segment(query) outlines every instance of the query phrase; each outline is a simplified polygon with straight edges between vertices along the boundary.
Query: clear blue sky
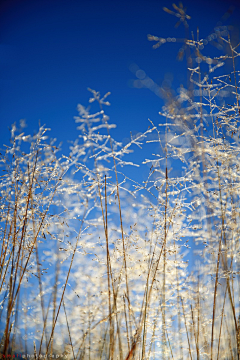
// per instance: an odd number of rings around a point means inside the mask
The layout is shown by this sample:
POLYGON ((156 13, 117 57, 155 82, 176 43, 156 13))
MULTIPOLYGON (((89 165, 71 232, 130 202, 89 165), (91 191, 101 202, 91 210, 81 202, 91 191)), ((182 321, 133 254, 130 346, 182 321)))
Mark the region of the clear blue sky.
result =
MULTIPOLYGON (((184 27, 174 28, 177 18, 162 11, 164 5, 172 10, 172 1, 140 0, 116 1, 74 0, 2 0, 0 12, 1 35, 0 42, 0 147, 10 139, 8 128, 12 123, 24 118, 28 125, 27 133, 38 129, 38 119, 52 129, 51 136, 65 143, 62 149, 67 150, 66 140, 73 140, 77 137, 76 126, 72 116, 77 115, 77 103, 87 104, 89 95, 87 86, 97 90, 103 94, 110 90, 112 94, 109 98, 111 106, 107 111, 110 116, 110 121, 118 125, 113 135, 120 141, 129 136, 129 132, 144 131, 148 126, 148 117, 156 123, 161 121, 158 112, 163 104, 162 100, 147 89, 137 89, 131 86, 131 80, 136 78, 129 68, 134 63, 146 72, 156 83, 161 84, 165 73, 174 74, 173 86, 177 87, 186 80, 186 62, 178 63, 176 57, 181 44, 168 43, 155 50, 151 49, 153 44, 147 40, 147 33, 164 37, 184 37, 184 27)), ((206 37, 229 8, 231 4, 235 6, 235 13, 226 21, 226 25, 232 24, 237 25, 240 18, 240 9, 238 1, 204 0, 196 1, 188 0, 183 2, 192 18, 189 22, 190 28, 196 33, 196 27, 200 26, 200 38, 206 37)))

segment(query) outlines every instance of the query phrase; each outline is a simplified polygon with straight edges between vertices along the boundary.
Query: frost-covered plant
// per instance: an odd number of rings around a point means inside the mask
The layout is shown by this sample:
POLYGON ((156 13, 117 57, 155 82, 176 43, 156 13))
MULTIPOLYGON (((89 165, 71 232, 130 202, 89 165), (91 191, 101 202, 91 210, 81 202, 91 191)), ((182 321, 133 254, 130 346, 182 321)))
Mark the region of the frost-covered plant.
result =
MULTIPOLYGON (((1 327, 2 331, 1 354, 32 351, 36 359, 46 355, 79 359, 234 359, 239 357, 239 165, 239 74, 237 70, 238 46, 233 46, 227 28, 216 28, 208 39, 188 40, 188 22, 190 18, 183 7, 174 5, 176 13, 165 8, 167 12, 176 15, 185 26, 186 36, 180 54, 186 52, 189 67, 188 88, 182 87, 176 97, 170 89, 160 89, 159 93, 164 95, 166 102, 160 114, 164 120, 158 127, 150 121, 149 129, 133 138, 125 146, 111 137, 111 129, 116 126, 111 124, 105 110, 109 93, 102 97, 99 92, 91 90, 91 109, 78 105, 79 116, 74 119, 78 123, 79 137, 71 146, 69 156, 58 156, 58 150, 53 141, 46 142, 46 128, 41 127, 36 135, 16 134, 16 126, 12 127, 12 142, 1 158, 2 171, 1 184, 1 327), (142 183, 136 178, 130 179, 125 169, 130 166, 143 168, 149 166, 149 175, 142 183), (218 42, 218 48, 227 54, 212 58, 203 54, 204 48, 213 39, 218 42), (143 154, 154 152, 138 164, 132 152, 136 146, 144 149, 143 154), (224 63, 233 65, 231 70, 223 74, 224 63)), ((168 40, 150 35, 148 40, 155 40, 158 47, 168 40)))
MULTIPOLYGON (((190 85, 188 89, 181 88, 178 97, 169 96, 162 113, 175 127, 183 129, 181 147, 177 146, 169 141, 168 147, 187 161, 187 174, 186 178, 192 209, 188 216, 193 225, 189 229, 195 230, 190 235, 194 241, 197 256, 195 275, 191 280, 190 284, 192 295, 188 295, 185 305, 189 313, 189 323, 186 327, 186 332, 193 335, 188 337, 189 357, 218 359, 223 358, 239 358, 239 352, 239 236, 239 184, 238 179, 239 157, 239 72, 236 68, 237 61, 239 56, 238 45, 233 46, 227 27, 218 27, 205 39, 200 39, 198 30, 196 41, 187 39, 181 50, 186 52, 189 73, 190 85), (215 57, 210 57, 203 54, 205 46, 213 40, 217 43, 217 48, 226 53, 215 57)), ((187 27, 185 9, 181 6, 173 6, 187 27)), ((165 42, 150 36, 149 40, 156 40, 158 46, 165 42)), ((166 8, 167 12, 174 13, 166 8)), ((184 319, 184 308, 182 308, 184 319)))
POLYGON ((21 328, 23 323, 20 314, 27 312, 27 307, 24 306, 27 288, 31 287, 31 278, 38 278, 39 288, 35 280, 35 285, 41 299, 43 322, 45 318, 45 310, 42 295, 42 278, 45 271, 41 245, 55 239, 55 235, 51 233, 51 227, 55 226, 58 216, 55 212, 55 208, 59 208, 57 197, 63 188, 63 178, 69 167, 67 163, 57 156, 57 148, 54 144, 54 140, 46 143, 47 136, 45 134, 48 129, 41 127, 35 136, 27 136, 23 133, 15 135, 17 129, 13 124, 11 145, 6 148, 5 153, 1 157, 1 168, 2 172, 1 181, 1 248, 1 316, 3 335, 1 343, 3 354, 7 351, 9 344, 14 347, 19 327, 21 328))

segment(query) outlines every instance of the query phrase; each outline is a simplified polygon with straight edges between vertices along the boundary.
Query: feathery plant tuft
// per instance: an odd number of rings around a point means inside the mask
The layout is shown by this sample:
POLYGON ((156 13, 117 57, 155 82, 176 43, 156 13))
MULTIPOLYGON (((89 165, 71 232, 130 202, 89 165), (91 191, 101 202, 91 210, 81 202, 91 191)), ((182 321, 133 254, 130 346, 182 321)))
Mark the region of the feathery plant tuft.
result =
MULTIPOLYGON (((230 29, 220 25, 205 39, 200 38, 199 31, 190 39, 188 22, 190 18, 183 6, 173 4, 174 11, 164 8, 167 13, 175 16, 180 20, 176 25, 184 24, 186 36, 184 40, 171 38, 171 42, 183 41, 178 58, 186 57, 188 72, 186 89, 183 85, 177 95, 169 88, 151 87, 153 91, 166 100, 161 113, 161 123, 157 126, 150 120, 148 129, 134 137, 124 146, 110 135, 114 127, 105 111, 110 93, 103 96, 91 89, 90 107, 78 106, 79 115, 75 119, 80 136, 71 144, 69 156, 59 155, 60 151, 53 140, 48 139, 48 129, 42 125, 34 136, 24 134, 22 122, 19 129, 12 125, 10 145, 1 153, 0 211, 1 253, 0 311, 1 327, 1 358, 18 354, 24 358, 31 353, 36 360, 46 356, 78 360, 93 359, 145 360, 156 359, 239 359, 240 351, 239 275, 240 193, 239 95, 238 44, 232 44, 230 29), (129 176, 128 167, 140 168, 143 174, 149 172, 143 182, 129 176), (205 55, 205 47, 214 40, 216 46, 214 56, 205 55), (136 148, 143 149, 142 161, 136 161, 133 154, 136 148)), ((158 48, 169 40, 149 34, 148 39, 155 42, 154 48, 158 48)), ((146 87, 146 80, 142 77, 139 81, 146 87)))

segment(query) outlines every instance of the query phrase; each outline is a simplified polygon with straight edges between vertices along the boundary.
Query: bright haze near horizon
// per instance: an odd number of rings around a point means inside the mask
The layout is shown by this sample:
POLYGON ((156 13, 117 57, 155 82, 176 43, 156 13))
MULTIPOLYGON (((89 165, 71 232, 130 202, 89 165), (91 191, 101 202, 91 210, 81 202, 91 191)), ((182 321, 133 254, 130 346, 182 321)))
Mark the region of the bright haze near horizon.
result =
MULTIPOLYGON (((0 148, 5 144, 9 145, 11 123, 18 124, 20 119, 25 119, 27 124, 26 133, 35 133, 38 129, 39 120, 52 130, 48 135, 63 143, 62 148, 66 154, 69 146, 67 140, 75 140, 78 135, 73 117, 78 115, 77 103, 88 106, 88 100, 91 95, 88 91, 88 87, 99 91, 102 95, 110 91, 109 101, 111 106, 104 109, 110 117, 110 122, 117 124, 117 128, 111 132, 115 139, 123 142, 130 137, 130 131, 134 134, 145 131, 149 126, 148 118, 157 124, 163 121, 158 113, 163 105, 163 100, 147 88, 138 88, 134 71, 139 68, 159 86, 167 79, 176 92, 180 85, 186 86, 186 61, 179 62, 176 57, 182 44, 178 42, 168 42, 157 49, 152 48, 153 42, 148 41, 147 34, 168 38, 184 38, 185 32, 183 24, 175 28, 178 18, 163 11, 164 6, 174 11, 171 1, 142 0, 136 1, 56 0, 41 1, 31 0, 3 0, 0 6, 1 39, 0 48, 1 71, 0 148)), ((196 37, 198 26, 200 30, 200 38, 206 38, 224 17, 223 25, 238 26, 240 8, 237 1, 193 1, 187 0, 182 3, 191 19, 187 22, 196 37)))

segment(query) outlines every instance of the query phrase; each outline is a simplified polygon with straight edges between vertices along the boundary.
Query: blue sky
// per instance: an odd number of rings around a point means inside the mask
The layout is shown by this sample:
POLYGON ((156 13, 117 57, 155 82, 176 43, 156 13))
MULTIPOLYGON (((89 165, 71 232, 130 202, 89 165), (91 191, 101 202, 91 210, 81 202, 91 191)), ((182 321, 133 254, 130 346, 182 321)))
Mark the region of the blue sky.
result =
MULTIPOLYGON (((162 100, 147 89, 137 89, 132 86, 132 80, 137 78, 131 71, 131 64, 136 64, 160 86, 166 75, 172 77, 172 84, 176 89, 181 84, 186 84, 186 62, 177 62, 176 58, 181 43, 168 43, 155 50, 151 48, 153 44, 147 40, 147 33, 164 37, 184 37, 184 27, 174 28, 177 18, 162 11, 164 5, 172 10, 172 2, 167 0, 109 1, 83 0, 79 1, 67 0, 30 0, 5 0, 1 3, 0 20, 1 25, 0 60, 1 65, 0 82, 0 146, 8 143, 10 135, 8 127, 13 123, 25 118, 28 125, 27 133, 38 129, 38 119, 52 129, 51 136, 64 142, 63 149, 67 153, 67 140, 73 140, 77 137, 76 125, 73 119, 77 114, 77 103, 87 105, 90 94, 86 89, 90 87, 103 93, 111 92, 109 99, 111 106, 107 111, 110 116, 110 121, 117 124, 117 130, 113 130, 114 137, 120 141, 129 136, 130 131, 135 132, 147 130, 149 118, 158 124, 161 120, 158 112, 163 104, 162 100)), ((224 25, 238 24, 240 9, 237 1, 192 1, 188 0, 183 3, 192 19, 189 21, 190 29, 195 32, 198 25, 200 29, 200 39, 207 36, 232 4, 236 9, 224 25)))

